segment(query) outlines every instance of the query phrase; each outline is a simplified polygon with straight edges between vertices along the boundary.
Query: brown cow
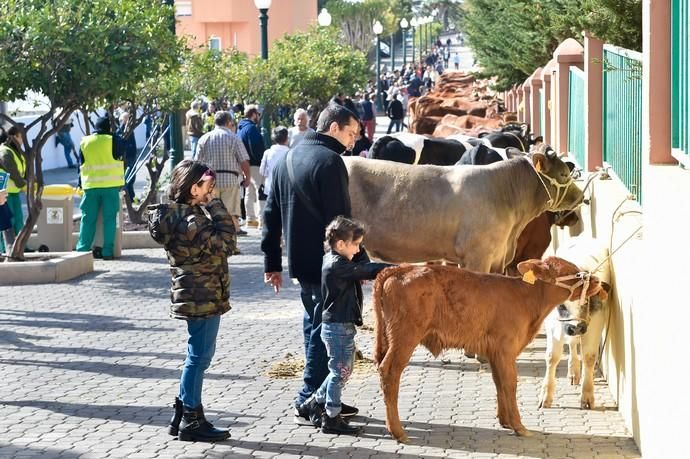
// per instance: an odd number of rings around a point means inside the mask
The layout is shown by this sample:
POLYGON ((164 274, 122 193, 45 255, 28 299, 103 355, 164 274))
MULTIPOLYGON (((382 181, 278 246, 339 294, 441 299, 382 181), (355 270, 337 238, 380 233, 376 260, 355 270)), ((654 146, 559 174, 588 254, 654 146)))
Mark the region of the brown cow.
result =
POLYGON ((517 272, 517 266, 519 262, 536 258, 541 258, 551 243, 551 226, 556 225, 562 228, 576 226, 580 221, 577 211, 553 212, 547 211, 530 221, 517 239, 515 255, 513 260, 506 269, 506 273, 514 276, 517 272))
POLYGON ((577 276, 579 269, 575 265, 557 257, 550 257, 544 260, 529 260, 518 264, 519 272, 526 275, 524 279, 494 274, 483 274, 447 266, 404 266, 389 268, 380 273, 374 285, 373 300, 376 333, 373 359, 377 363, 386 409, 386 427, 399 442, 409 441, 399 420, 398 401, 400 378, 418 344, 423 344, 435 357, 445 348, 460 348, 485 356, 490 363, 497 392, 498 409, 497 414, 501 426, 512 429, 519 435, 526 436, 531 434, 522 424, 516 400, 517 379, 516 358, 534 337, 548 313, 556 306, 566 301, 580 298, 584 284, 586 298, 601 291, 599 280, 594 276, 577 276))

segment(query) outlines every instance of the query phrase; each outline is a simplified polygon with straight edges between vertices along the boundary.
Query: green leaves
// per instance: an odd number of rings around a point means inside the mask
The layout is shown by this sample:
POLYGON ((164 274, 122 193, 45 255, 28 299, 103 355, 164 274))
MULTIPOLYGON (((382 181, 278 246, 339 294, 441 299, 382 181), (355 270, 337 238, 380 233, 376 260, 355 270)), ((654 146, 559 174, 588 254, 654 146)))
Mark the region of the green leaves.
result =
POLYGON ((465 4, 466 12, 464 24, 469 44, 486 75, 498 76, 497 89, 501 90, 523 81, 537 68, 544 65, 551 59, 553 51, 564 40, 570 37, 581 40, 581 30, 588 30, 603 40, 616 45, 634 49, 641 49, 641 0, 467 0, 465 4))
POLYGON ((95 0, 87 2, 75 0, 54 0, 50 2, 34 0, 8 0, 0 4, 0 99, 22 98, 28 90, 40 91, 51 100, 53 106, 65 107, 79 105, 91 105, 97 100, 121 98, 132 92, 142 80, 155 76, 162 69, 174 68, 183 43, 170 32, 165 19, 172 16, 172 10, 158 2, 142 2, 134 0, 95 0))

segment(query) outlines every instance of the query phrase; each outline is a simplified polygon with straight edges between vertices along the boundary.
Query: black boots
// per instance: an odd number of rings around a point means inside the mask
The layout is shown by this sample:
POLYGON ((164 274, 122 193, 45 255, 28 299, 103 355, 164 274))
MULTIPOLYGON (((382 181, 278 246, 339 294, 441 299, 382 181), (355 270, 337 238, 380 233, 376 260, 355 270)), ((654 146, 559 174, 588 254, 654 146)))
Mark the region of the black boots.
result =
POLYGON ((323 433, 334 434, 338 434, 355 435, 360 432, 360 428, 349 425, 342 417, 340 414, 339 414, 334 417, 330 417, 324 412, 321 421, 321 430, 323 433))
MULTIPOLYGON (((184 405, 182 408, 181 421, 179 422, 178 437, 179 441, 193 441, 212 442, 223 441, 229 438, 230 434, 228 430, 217 429, 209 422, 205 418, 202 405, 192 410, 184 405)), ((173 417, 171 424, 170 431, 172 434, 173 428, 172 422, 176 419, 173 417)))
POLYGON ((183 404, 181 400, 176 396, 173 406, 174 412, 173 416, 170 421, 168 432, 171 436, 178 436, 179 426, 183 412, 183 404))
POLYGON ((317 428, 321 427, 322 416, 325 416, 325 408, 324 404, 321 404, 316 401, 316 397, 313 395, 308 399, 304 403, 300 408, 307 416, 312 425, 317 428))

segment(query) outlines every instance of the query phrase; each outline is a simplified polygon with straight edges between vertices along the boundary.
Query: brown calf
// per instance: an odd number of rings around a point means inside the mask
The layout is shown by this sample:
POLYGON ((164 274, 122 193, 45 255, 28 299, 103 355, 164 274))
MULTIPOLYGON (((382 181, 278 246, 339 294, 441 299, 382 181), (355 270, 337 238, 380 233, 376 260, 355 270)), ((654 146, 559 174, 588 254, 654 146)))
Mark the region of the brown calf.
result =
MULTIPOLYGON (((376 324, 376 334, 373 358, 378 367, 386 409, 386 427, 399 442, 409 441, 399 420, 398 397, 401 375, 417 345, 422 344, 435 356, 446 348, 463 348, 468 352, 482 355, 489 361, 497 391, 498 410, 497 415, 501 425, 523 436, 531 435, 521 422, 516 399, 517 379, 516 358, 534 337, 548 313, 557 305, 567 300, 580 298, 584 282, 575 276, 580 270, 574 265, 555 256, 543 260, 529 260, 519 264, 518 269, 533 285, 517 277, 478 273, 447 266, 404 266, 389 268, 380 273, 374 285, 373 302, 376 324)), ((600 292, 599 280, 592 275, 585 293, 588 297, 600 292)))

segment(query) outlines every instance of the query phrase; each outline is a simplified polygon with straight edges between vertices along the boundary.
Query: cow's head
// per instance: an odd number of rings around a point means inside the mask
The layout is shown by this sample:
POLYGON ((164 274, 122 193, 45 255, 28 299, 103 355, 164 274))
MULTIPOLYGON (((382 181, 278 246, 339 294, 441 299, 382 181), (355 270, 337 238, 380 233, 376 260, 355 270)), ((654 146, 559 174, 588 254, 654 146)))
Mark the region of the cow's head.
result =
POLYGON ((536 148, 532 154, 532 163, 547 195, 547 210, 554 211, 570 210, 581 204, 584 198, 583 192, 575 185, 574 180, 568 167, 556 154, 551 148, 544 144, 542 144, 536 148))
MULTIPOLYGON (((558 257, 548 257, 544 260, 532 259, 521 262, 517 265, 518 272, 526 277, 531 272, 532 279, 555 285, 569 291, 568 301, 577 301, 589 298, 602 292, 602 286, 598 277, 582 271, 574 264, 558 257)), ((606 297, 605 290, 603 294, 604 300, 606 297)))
POLYGON ((585 334, 588 328, 589 320, 592 315, 600 312, 604 309, 605 303, 611 288, 609 284, 605 282, 601 282, 601 289, 597 294, 590 297, 583 303, 576 301, 569 301, 558 306, 559 319, 562 323, 563 330, 566 335, 573 336, 577 336, 585 334))

